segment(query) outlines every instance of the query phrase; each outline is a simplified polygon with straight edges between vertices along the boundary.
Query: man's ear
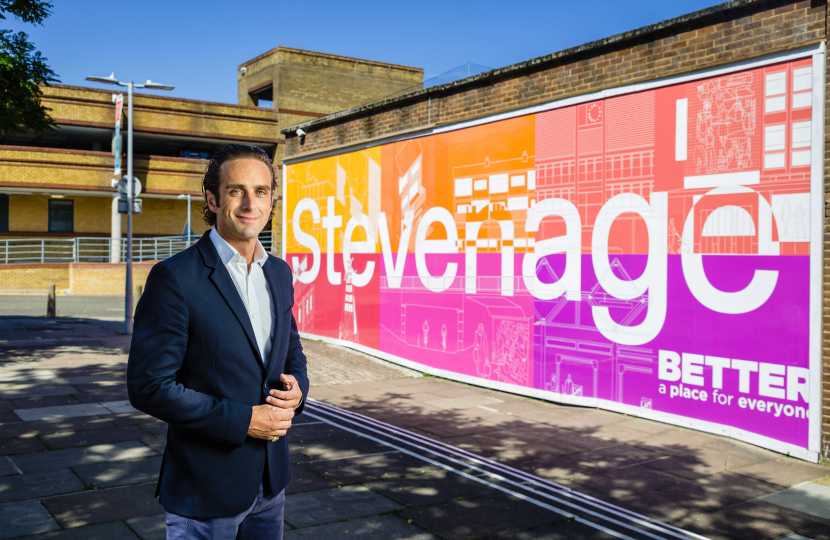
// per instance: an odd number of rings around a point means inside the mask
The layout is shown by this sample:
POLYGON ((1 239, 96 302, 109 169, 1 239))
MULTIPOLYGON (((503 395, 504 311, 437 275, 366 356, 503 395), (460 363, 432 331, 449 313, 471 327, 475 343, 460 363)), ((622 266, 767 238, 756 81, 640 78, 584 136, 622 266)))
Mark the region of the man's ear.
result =
POLYGON ((215 213, 218 213, 218 209, 219 210, 216 198, 210 190, 206 190, 205 195, 208 206, 209 209, 215 213))

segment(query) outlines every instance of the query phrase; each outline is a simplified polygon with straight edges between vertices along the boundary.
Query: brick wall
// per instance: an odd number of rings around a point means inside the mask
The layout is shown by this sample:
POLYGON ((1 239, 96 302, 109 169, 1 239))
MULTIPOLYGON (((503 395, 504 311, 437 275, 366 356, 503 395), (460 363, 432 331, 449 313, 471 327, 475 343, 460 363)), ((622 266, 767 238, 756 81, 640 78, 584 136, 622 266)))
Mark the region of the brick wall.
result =
POLYGON ((0 264, 0 291, 24 291, 47 290, 50 284, 55 284, 58 290, 70 289, 70 263, 45 263, 41 264, 0 264))
MULTIPOLYGON (((125 294, 126 272, 126 263, 115 264, 105 263, 69 263, 69 283, 73 295, 119 296, 125 294)), ((133 262, 133 286, 144 285, 150 270, 156 261, 133 262)))
POLYGON ((712 15, 693 17, 666 27, 658 25, 643 32, 632 32, 484 74, 451 84, 419 92, 404 100, 392 100, 385 106, 378 104, 310 122, 302 126, 308 134, 302 146, 298 137, 289 135, 286 139, 285 156, 293 158, 318 151, 433 125, 446 125, 610 88, 642 82, 765 55, 777 51, 790 49, 823 40, 826 32, 826 4, 825 0, 787 1, 738 0, 710 10, 712 15))
MULTIPOLYGON (((0 146, 0 186, 19 188, 81 190, 115 193, 110 183, 113 177, 113 158, 111 153, 30 147, 0 146)), ((136 156, 134 163, 134 174, 142 182, 143 192, 154 194, 178 194, 182 193, 201 194, 201 181, 207 164, 204 160, 164 157, 136 156)))
MULTIPOLYGON (((830 31, 826 0, 737 0, 682 17, 453 83, 299 124, 307 133, 303 142, 290 129, 286 129, 285 159, 296 158, 322 151, 344 148, 364 142, 435 126, 448 125, 610 88, 633 84, 737 62, 824 41, 830 31)), ((822 460, 830 459, 830 290, 830 248, 825 247, 823 355, 824 359, 822 460)), ((825 179, 830 173, 830 106, 825 105, 825 179)), ((825 218, 830 217, 830 191, 825 187, 825 218)), ((825 242, 830 241, 830 221, 825 221, 825 242)), ((828 72, 826 94, 830 98, 830 76, 828 72)))
MULTIPOLYGON (((164 236, 178 235, 182 233, 187 217, 187 204, 185 200, 142 197, 142 214, 134 215, 133 230, 135 235, 164 236)), ((69 238, 77 236, 109 236, 111 232, 112 198, 109 194, 102 196, 87 196, 65 195, 62 200, 74 200, 74 232, 60 235, 69 238)), ((0 238, 9 238, 20 237, 19 233, 48 233, 48 207, 50 196, 42 194, 11 195, 9 199, 9 232, 0 233, 0 238)), ((199 236, 208 228, 202 219, 203 198, 200 194, 191 198, 191 216, 193 232, 199 236)), ((122 215, 122 237, 126 237, 126 215, 122 215)), ((44 236, 52 237, 53 233, 44 236)))
MULTIPOLYGON (((21 291, 29 292, 48 289, 49 285, 54 283, 58 290, 69 290, 74 295, 109 296, 125 295, 126 265, 123 263, 118 264, 102 263, 38 263, 36 264, 0 264, 0 291, 6 292, 21 291)), ((144 285, 150 270, 156 261, 133 262, 133 286, 144 285)))
MULTIPOLYGON (((236 139, 274 143, 277 137, 276 126, 276 114, 273 110, 152 95, 135 94, 134 99, 134 119, 136 131, 144 131, 236 139)), ((62 85, 43 87, 43 104, 52 109, 51 114, 58 124, 73 125, 86 125, 111 129, 114 121, 114 105, 110 99, 114 91, 62 85)), ((125 97, 124 112, 125 116, 127 106, 125 97)))

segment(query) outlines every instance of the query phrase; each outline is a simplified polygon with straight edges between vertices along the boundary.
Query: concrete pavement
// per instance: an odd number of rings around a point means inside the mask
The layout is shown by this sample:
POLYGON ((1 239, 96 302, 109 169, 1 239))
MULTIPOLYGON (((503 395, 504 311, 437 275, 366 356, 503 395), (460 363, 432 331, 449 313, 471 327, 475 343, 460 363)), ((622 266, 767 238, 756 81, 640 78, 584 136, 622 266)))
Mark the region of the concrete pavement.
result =
MULTIPOLYGON (((594 409, 560 406, 417 374, 360 354, 314 342, 305 342, 313 386, 308 408, 289 433, 293 475, 286 503, 287 538, 328 538, 346 534, 378 539, 477 538, 528 539, 628 538, 754 538, 830 539, 828 469, 727 439, 594 409)), ((124 382, 128 337, 119 334, 122 323, 88 319, 0 317, 0 492, 0 538, 164 539, 163 508, 152 498, 167 426, 128 407, 124 382)))

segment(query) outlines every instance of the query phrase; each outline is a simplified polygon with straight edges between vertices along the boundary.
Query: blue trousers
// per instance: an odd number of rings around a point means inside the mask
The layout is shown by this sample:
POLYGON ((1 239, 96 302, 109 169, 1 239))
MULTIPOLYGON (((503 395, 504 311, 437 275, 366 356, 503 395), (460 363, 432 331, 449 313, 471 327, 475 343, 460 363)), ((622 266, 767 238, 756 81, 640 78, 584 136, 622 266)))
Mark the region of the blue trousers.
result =
POLYGON ((168 512, 166 514, 167 540, 283 540, 283 525, 285 494, 284 490, 274 497, 265 498, 262 484, 255 500, 249 509, 236 516, 217 518, 206 520, 199 520, 187 518, 168 512))

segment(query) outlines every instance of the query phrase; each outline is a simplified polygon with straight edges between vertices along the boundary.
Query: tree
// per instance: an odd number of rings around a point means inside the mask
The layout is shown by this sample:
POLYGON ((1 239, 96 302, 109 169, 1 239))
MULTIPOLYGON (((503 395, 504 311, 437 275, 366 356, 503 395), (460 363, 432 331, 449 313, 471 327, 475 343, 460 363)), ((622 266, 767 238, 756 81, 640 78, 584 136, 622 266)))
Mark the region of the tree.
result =
MULTIPOLYGON (((42 91, 40 85, 59 81, 42 56, 29 41, 27 33, 0 29, 0 134, 9 136, 28 131, 42 132, 54 129, 55 123, 49 115, 49 109, 41 104, 42 91)), ((52 4, 46 1, 36 0, 0 0, 0 19, 5 20, 8 13, 25 22, 40 25, 51 13, 52 4)))

